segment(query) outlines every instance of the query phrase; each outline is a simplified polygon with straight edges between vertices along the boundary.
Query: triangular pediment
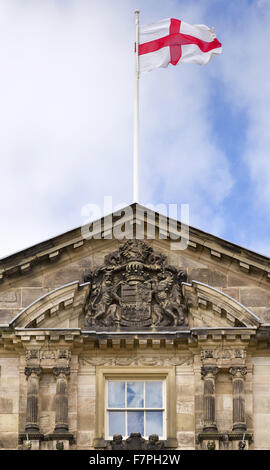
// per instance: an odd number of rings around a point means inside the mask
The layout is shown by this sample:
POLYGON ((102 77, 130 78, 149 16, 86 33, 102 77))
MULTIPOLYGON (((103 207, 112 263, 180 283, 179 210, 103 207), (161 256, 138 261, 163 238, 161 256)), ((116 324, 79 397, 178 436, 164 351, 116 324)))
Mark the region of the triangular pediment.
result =
MULTIPOLYGON (((131 303, 141 303, 141 326, 148 328, 153 326, 146 314, 150 307, 142 308, 141 297, 155 304, 155 309, 150 316, 156 315, 154 329, 158 330, 173 327, 173 330, 206 327, 257 327, 260 321, 259 316, 263 297, 267 308, 270 273, 269 259, 197 229, 189 227, 189 232, 183 236, 185 247, 175 247, 177 233, 183 233, 181 223, 137 204, 133 204, 116 213, 107 216, 86 227, 76 229, 4 259, 0 261, 0 325, 22 328, 32 327, 37 328, 65 328, 96 329, 95 321, 86 325, 85 319, 89 312, 89 302, 93 302, 96 318, 102 320, 104 313, 96 307, 105 301, 100 292, 96 298, 92 298, 93 282, 100 291, 104 273, 112 274, 110 282, 119 286, 114 289, 114 298, 118 298, 122 308, 127 307, 127 298, 130 294, 131 303), (127 261, 123 259, 117 267, 113 263, 113 257, 128 242, 129 236, 133 244, 142 243, 151 255, 144 263, 140 291, 136 291, 129 279, 125 281, 127 261), (166 295, 162 301, 162 285, 166 291, 166 282, 175 287, 175 296, 183 296, 179 305, 175 307, 171 299, 166 308, 166 295), (183 285, 177 294, 176 284, 181 272, 186 276, 187 285, 183 285), (179 315, 186 318, 183 322, 174 318, 178 308, 185 313, 179 315), (261 298, 249 299, 253 289, 257 290, 254 295, 261 298), (91 231, 92 236, 87 238, 86 230, 91 231), (155 262, 157 254, 160 258, 156 267, 155 262), (90 278, 95 273, 95 280, 90 278)), ((115 299, 110 310, 111 321, 102 327, 115 328, 114 319, 119 320, 119 311, 115 299)), ((132 316, 136 310, 133 305, 126 315, 127 321, 132 323, 132 316)), ((139 325, 135 320, 133 325, 136 330, 139 325)))
POLYGON ((101 265, 89 271, 83 282, 74 281, 51 291, 37 299, 25 308, 9 323, 12 328, 77 328, 85 331, 112 332, 149 331, 153 333, 188 331, 194 328, 233 328, 258 327, 261 321, 252 311, 225 293, 211 286, 197 281, 187 282, 187 271, 168 263, 166 255, 157 251, 147 243, 140 240, 130 240, 121 244, 117 249, 106 254, 101 265))

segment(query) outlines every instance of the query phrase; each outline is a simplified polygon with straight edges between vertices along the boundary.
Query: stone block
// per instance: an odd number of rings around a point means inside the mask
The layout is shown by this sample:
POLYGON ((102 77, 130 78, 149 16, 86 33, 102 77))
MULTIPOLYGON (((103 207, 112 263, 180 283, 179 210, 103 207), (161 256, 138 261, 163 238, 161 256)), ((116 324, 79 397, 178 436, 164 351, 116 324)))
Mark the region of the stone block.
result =
POLYGON ((222 273, 218 271, 213 271, 207 268, 195 268, 190 271, 189 280, 193 280, 197 281, 202 282, 211 286, 216 287, 227 287, 227 276, 222 273))
POLYGON ((55 413, 53 412, 43 411, 41 412, 40 413, 40 431, 45 434, 52 432, 53 432, 55 424, 55 413))
POLYGON ((176 412, 179 414, 193 414, 194 412, 194 400, 187 402, 189 401, 182 401, 181 398, 178 401, 177 399, 176 408, 176 412))
POLYGON ((216 419, 217 427, 220 432, 225 432, 231 429, 232 429, 232 423, 233 425, 232 418, 232 410, 228 410, 228 411, 223 410, 219 411, 217 409, 216 414, 216 419))
POLYGON ((222 288, 222 290, 223 292, 231 297, 236 300, 239 301, 240 296, 239 292, 239 288, 233 287, 229 287, 231 288, 222 288))
POLYGON ((240 302, 246 306, 249 307, 265 307, 270 305, 270 293, 262 289, 258 288, 250 287, 251 288, 242 287, 244 288, 240 288, 240 302))
POLYGON ((78 430, 83 431, 88 431, 95 428, 95 413, 86 413, 82 415, 80 414, 78 414, 78 420, 77 422, 78 430))
POLYGON ((268 394, 264 394, 260 393, 259 396, 255 396, 258 394, 255 394, 254 407, 254 413, 266 413, 270 414, 270 396, 268 392, 268 394))
POLYGON ((14 308, 6 309, 2 309, 4 308, 0 309, 0 324, 9 324, 12 319, 21 311, 21 308, 13 309, 14 308))
POLYGON ((95 397, 95 388, 94 390, 93 386, 88 385, 84 385, 78 384, 78 397, 95 397))
POLYGON ((9 414, 5 413, 7 414, 0 414, 0 433, 3 432, 17 432, 18 430, 18 415, 16 414, 9 414))
POLYGON ((270 449, 270 416, 269 414, 261 413, 254 413, 254 449, 270 449))
POLYGON ((48 291, 49 290, 45 288, 33 287, 29 287, 27 288, 22 288, 22 307, 25 307, 29 305, 40 297, 47 293, 48 291))
POLYGON ((176 390, 177 392, 177 396, 179 396, 181 400, 186 401, 190 401, 190 400, 194 401, 193 397, 194 395, 194 388, 193 384, 184 384, 178 385, 177 383, 176 390))
POLYGON ((190 449, 195 449, 195 433, 193 432, 177 432, 177 439, 180 450, 181 449, 189 448, 190 449))
POLYGON ((85 414, 91 414, 95 413, 95 400, 92 400, 87 397, 83 396, 82 398, 81 396, 77 404, 78 414, 82 415, 85 414))
POLYGON ((180 431, 194 431, 195 427, 194 414, 186 413, 176 414, 176 422, 177 430, 180 431))
POLYGON ((1 374, 2 378, 11 378, 15 379, 18 384, 18 368, 19 362, 18 358, 14 357, 7 357, 3 358, 0 358, 0 360, 1 374))
POLYGON ((41 393, 40 394, 40 410, 45 411, 55 411, 55 393, 51 394, 47 394, 45 395, 41 393))
POLYGON ((20 289, 14 289, 10 290, 1 292, 0 299, 0 308, 13 308, 20 307, 21 305, 21 293, 20 289))
POLYGON ((91 448, 93 444, 94 436, 94 431, 78 431, 77 434, 77 448, 91 448))
POLYGON ((191 269, 189 275, 189 280, 191 281, 193 280, 201 282, 208 284, 209 282, 209 270, 206 268, 193 268, 195 269, 191 269))
POLYGON ((18 433, 16 432, 0 432, 0 449, 17 449, 18 443, 18 433))
POLYGON ((228 287, 247 286, 251 284, 251 282, 243 277, 232 275, 229 274, 228 277, 228 287))
POLYGON ((43 283, 44 287, 48 287, 49 289, 50 290, 61 286, 77 280, 82 281, 83 281, 82 276, 82 271, 80 268, 71 265, 67 266, 63 267, 65 268, 57 269, 50 273, 45 275, 43 283))
POLYGON ((270 323, 270 309, 266 308, 268 309, 263 308, 265 309, 260 309, 260 311, 254 310, 254 314, 255 313, 261 318, 264 323, 270 323))
POLYGON ((216 271, 209 271, 209 285, 213 286, 214 287, 227 287, 227 276, 220 272, 216 271))
POLYGON ((4 413, 2 414, 9 413, 7 414, 13 413, 13 405, 14 403, 12 399, 3 397, 0 396, 0 414, 4 413))

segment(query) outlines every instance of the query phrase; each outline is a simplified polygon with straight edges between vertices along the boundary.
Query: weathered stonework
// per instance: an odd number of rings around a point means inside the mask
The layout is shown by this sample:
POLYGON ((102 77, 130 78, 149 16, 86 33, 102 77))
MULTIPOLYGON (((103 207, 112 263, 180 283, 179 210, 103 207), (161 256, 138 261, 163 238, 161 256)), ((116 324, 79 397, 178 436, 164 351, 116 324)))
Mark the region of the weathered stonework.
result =
POLYGON ((269 259, 194 229, 190 229, 190 243, 185 251, 170 251, 170 240, 159 239, 157 227, 155 239, 144 239, 131 242, 108 239, 83 240, 79 229, 66 234, 0 261, 1 280, 0 291, 0 449, 25 448, 28 434, 33 449, 108 449, 117 446, 140 446, 144 448, 213 449, 238 449, 242 441, 245 449, 270 449, 270 326, 270 274, 269 259), (154 377, 166 382, 167 438, 160 441, 155 435, 142 441, 140 436, 110 439, 106 435, 104 386, 108 377, 144 379, 154 377))

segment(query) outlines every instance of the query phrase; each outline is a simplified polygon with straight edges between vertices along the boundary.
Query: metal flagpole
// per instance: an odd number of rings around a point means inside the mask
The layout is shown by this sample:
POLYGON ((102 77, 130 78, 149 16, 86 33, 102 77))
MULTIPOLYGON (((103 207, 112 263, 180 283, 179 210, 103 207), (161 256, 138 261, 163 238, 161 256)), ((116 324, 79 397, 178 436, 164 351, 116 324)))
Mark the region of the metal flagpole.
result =
POLYGON ((135 82, 134 105, 134 145, 133 168, 133 198, 134 202, 139 202, 139 10, 135 10, 135 39, 136 43, 135 64, 135 82))

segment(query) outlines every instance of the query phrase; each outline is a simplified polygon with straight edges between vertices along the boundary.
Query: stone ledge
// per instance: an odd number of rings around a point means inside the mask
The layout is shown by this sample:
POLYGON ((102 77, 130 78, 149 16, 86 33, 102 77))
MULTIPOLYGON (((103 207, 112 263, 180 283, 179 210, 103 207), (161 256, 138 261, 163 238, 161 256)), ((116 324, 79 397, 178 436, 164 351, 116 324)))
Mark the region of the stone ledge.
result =
POLYGON ((243 440, 243 436, 245 436, 245 440, 247 440, 252 443, 253 438, 253 434, 249 432, 227 432, 229 433, 223 432, 202 432, 197 435, 197 441, 200 442, 204 440, 213 440, 213 441, 217 440, 222 441, 225 435, 227 435, 228 436, 230 441, 241 440, 243 440))
POLYGON ((23 444, 23 441, 30 440, 37 440, 41 441, 44 440, 44 434, 38 432, 34 433, 30 433, 30 432, 28 433, 20 433, 18 439, 18 443, 19 445, 23 444))
POLYGON ((47 435, 44 436, 44 441, 49 441, 58 440, 62 441, 63 440, 68 440, 72 446, 73 443, 74 445, 75 443, 75 438, 73 433, 68 433, 70 432, 64 433, 65 432, 60 433, 54 432, 56 433, 51 433, 47 435))
POLYGON ((23 444, 23 441, 28 440, 50 441, 57 440, 68 440, 71 444, 75 444, 75 438, 73 433, 68 433, 70 432, 64 433, 51 433, 46 435, 36 432, 38 433, 21 433, 19 434, 18 443, 19 445, 23 444))

